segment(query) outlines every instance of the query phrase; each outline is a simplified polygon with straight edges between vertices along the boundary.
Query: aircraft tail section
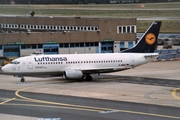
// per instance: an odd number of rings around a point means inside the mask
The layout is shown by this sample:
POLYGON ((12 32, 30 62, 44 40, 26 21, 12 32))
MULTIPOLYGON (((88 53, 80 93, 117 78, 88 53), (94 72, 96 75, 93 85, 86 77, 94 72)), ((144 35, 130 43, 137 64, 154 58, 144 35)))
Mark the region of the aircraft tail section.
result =
POLYGON ((135 46, 131 48, 121 51, 123 53, 153 53, 155 51, 157 44, 158 37, 161 25, 161 21, 156 21, 151 24, 151 25, 143 35, 135 46))

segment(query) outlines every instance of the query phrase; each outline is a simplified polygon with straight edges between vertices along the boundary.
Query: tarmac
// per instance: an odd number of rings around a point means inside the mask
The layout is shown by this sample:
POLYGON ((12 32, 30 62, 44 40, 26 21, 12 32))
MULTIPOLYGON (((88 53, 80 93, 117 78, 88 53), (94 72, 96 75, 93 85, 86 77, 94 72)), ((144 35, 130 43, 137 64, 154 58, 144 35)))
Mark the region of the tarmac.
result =
MULTIPOLYGON (((58 77, 46 78, 26 77, 26 83, 20 83, 20 78, 16 78, 12 76, 4 75, 0 75, 1 81, 0 88, 2 89, 18 91, 22 91, 42 93, 62 95, 75 96, 91 98, 104 99, 120 101, 126 101, 138 103, 143 103, 160 105, 165 106, 180 107, 180 93, 177 91, 175 91, 173 96, 173 91, 178 88, 164 86, 148 85, 137 84, 123 83, 117 82, 113 77, 113 75, 121 77, 122 76, 132 76, 136 77, 155 78, 159 78, 163 80, 180 80, 180 61, 176 60, 178 61, 173 61, 153 62, 140 66, 136 68, 125 71, 117 72, 113 73, 105 74, 104 75, 111 75, 113 78, 104 78, 104 80, 98 81, 87 82, 83 82, 73 81, 75 82, 68 81, 58 77)), ((11 119, 16 120, 22 119, 33 120, 38 118, 17 116, 11 115, 0 114, 0 119, 11 119)), ((103 75, 101 73, 101 78, 103 75)))

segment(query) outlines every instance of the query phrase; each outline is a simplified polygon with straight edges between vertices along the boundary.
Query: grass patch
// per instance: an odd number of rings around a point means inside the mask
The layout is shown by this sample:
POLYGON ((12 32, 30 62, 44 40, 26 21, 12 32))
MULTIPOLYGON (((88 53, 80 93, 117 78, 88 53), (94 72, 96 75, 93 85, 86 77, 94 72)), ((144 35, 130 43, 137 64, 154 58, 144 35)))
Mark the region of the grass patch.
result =
POLYGON ((154 3, 148 3, 144 4, 143 3, 144 7, 140 6, 143 4, 133 4, 102 4, 82 5, 29 5, 0 5, 0 14, 7 14, 22 15, 26 14, 28 15, 30 10, 31 10, 35 11, 36 15, 53 16, 75 16, 73 15, 80 16, 90 16, 117 17, 131 17, 132 15, 132 8, 133 10, 133 16, 136 17, 175 17, 180 16, 180 10, 179 5, 180 7, 180 2, 170 2, 166 3, 158 3, 152 4, 154 3))
MULTIPOLYGON (((138 17, 142 18, 159 17, 180 17, 180 10, 179 5, 180 7, 180 2, 170 2, 166 3, 146 3, 142 8, 141 4, 130 4, 101 4, 81 5, 29 5, 0 5, 0 14, 18 15, 22 15, 26 16, 29 15, 29 10, 31 10, 35 11, 35 16, 58 16, 87 17, 97 17, 118 18, 124 18, 126 17, 131 18, 132 16, 138 18, 138 17), (133 12, 132 10, 133 7, 133 12)), ((163 20, 162 22, 162 26, 160 32, 165 33, 180 33, 180 21, 178 20, 163 20)), ((137 32, 144 32, 147 28, 153 21, 137 21, 137 32)))
MULTIPOLYGON (((34 15, 53 16, 89 16, 89 17, 93 16, 100 17, 98 16, 109 17, 132 17, 132 10, 90 10, 68 9, 36 9, 35 12, 36 14, 34 15)), ((180 10, 145 10, 134 10, 133 12, 133 16, 136 17, 168 17, 175 17, 180 16, 180 10)), ((22 15, 27 14, 28 16, 29 12, 29 9, 23 8, 25 9, 19 8, 15 8, 17 9, 11 8, 7 8, 9 9, 4 8, 0 8, 0 13, 7 14, 22 15)))
MULTIPOLYGON (((11 7, 16 8, 25 8, 26 10, 26 8, 30 9, 28 8, 35 9, 64 9, 62 8, 67 9, 78 9, 76 8, 84 9, 82 8, 89 9, 130 9, 131 11, 132 7, 132 4, 85 4, 69 5, 65 4, 65 5, 60 4, 55 5, 49 4, 51 5, 37 5, 31 4, 30 6, 28 5, 2 5, 1 3, 0 7, 13 8, 11 7)), ((134 9, 153 9, 151 10, 160 9, 164 9, 179 8, 180 4, 180 2, 165 2, 167 3, 137 3, 139 4, 135 3, 133 5, 134 9), (140 6, 143 4, 144 6, 145 7, 140 6)))
MULTIPOLYGON (((180 21, 178 20, 163 20, 162 23, 160 31, 162 33, 180 33, 180 21)), ((137 21, 137 32, 140 33, 144 33, 144 32, 153 21, 149 20, 141 20, 137 21)))

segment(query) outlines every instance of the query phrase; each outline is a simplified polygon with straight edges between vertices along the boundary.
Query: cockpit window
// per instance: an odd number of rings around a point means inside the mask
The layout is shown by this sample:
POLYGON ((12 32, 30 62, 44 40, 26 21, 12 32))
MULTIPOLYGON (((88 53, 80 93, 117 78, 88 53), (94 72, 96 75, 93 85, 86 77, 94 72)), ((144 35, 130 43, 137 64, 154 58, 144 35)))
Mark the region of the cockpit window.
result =
POLYGON ((21 62, 15 61, 11 61, 10 64, 19 64, 21 62))

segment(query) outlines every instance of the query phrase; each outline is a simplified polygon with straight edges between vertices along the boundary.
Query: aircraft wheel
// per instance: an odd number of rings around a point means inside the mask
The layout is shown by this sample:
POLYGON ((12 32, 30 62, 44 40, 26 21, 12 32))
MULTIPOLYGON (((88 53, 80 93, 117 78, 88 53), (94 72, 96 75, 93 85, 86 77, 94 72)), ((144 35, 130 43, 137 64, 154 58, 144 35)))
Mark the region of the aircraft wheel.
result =
POLYGON ((24 82, 26 80, 23 78, 21 78, 21 82, 24 82))
POLYGON ((86 80, 88 81, 92 81, 92 76, 86 76, 86 80))

